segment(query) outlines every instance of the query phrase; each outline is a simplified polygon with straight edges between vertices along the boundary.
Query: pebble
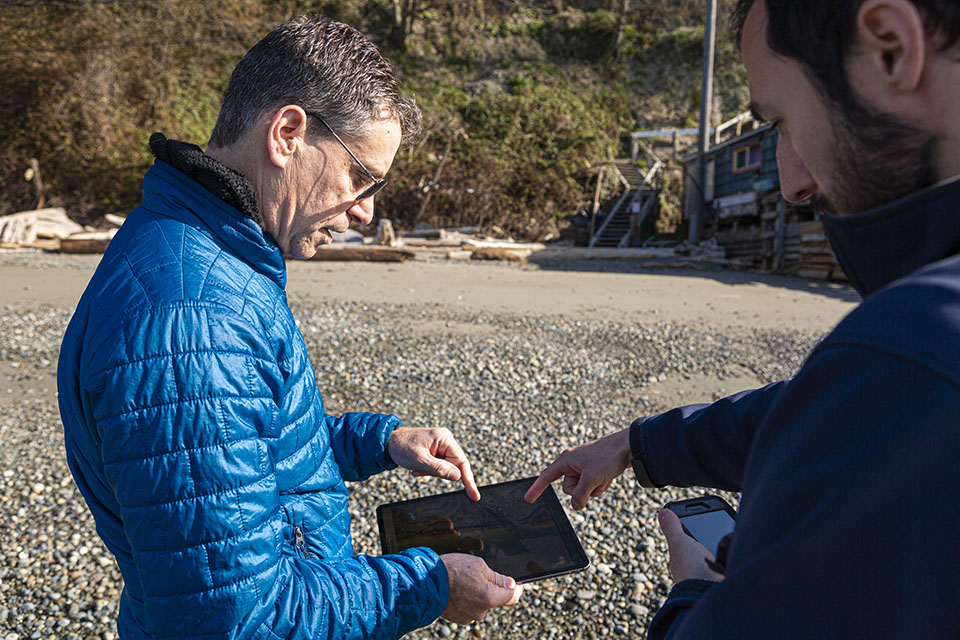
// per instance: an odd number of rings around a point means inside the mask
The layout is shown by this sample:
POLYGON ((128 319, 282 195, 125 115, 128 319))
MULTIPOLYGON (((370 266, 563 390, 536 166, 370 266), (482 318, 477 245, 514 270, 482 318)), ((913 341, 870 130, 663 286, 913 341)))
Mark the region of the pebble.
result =
MULTIPOLYGON (((572 317, 464 310, 455 305, 306 302, 294 298, 291 305, 305 339, 329 413, 372 411, 395 413, 409 426, 450 427, 468 454, 480 485, 537 474, 563 450, 626 425, 636 417, 670 409, 645 387, 652 383, 695 376, 730 377, 730 367, 747 368, 761 381, 770 382, 790 376, 820 337, 809 333, 759 330, 735 332, 704 324, 680 324, 653 318, 616 322, 572 317)), ((66 467, 56 396, 49 393, 0 395, 0 607, 0 640, 53 637, 74 640, 116 640, 116 610, 122 583, 115 561, 96 535, 93 520, 66 467)), ((666 547, 656 523, 656 511, 667 501, 698 495, 696 490, 638 491, 629 471, 579 513, 569 509, 569 500, 558 491, 592 561, 591 570, 530 584, 518 606, 490 612, 483 621, 459 627, 443 620, 406 636, 415 640, 455 637, 508 639, 642 637, 672 583, 668 577, 666 547)), ((20 385, 55 375, 60 340, 71 315, 70 309, 39 307, 0 310, 0 361, 20 385)), ((399 470, 349 485, 354 545, 357 553, 379 554, 375 507, 389 499, 412 498, 456 489, 450 483, 432 478, 418 478, 399 470)), ((69 258, 39 254, 34 266, 69 265, 69 258)), ((738 496, 722 494, 735 505, 738 496)))

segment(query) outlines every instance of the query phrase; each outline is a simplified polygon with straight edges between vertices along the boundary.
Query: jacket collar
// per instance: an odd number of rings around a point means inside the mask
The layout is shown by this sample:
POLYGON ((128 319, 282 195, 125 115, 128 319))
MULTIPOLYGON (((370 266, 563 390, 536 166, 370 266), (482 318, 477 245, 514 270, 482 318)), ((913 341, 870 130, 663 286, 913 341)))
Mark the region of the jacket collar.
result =
POLYGON ((960 252, 960 177, 920 191, 888 205, 869 211, 848 216, 822 215, 824 229, 839 263, 855 288, 865 298, 888 284, 905 276, 922 267, 960 252))
POLYGON ((179 220, 196 228, 204 228, 232 253, 272 280, 283 290, 286 284, 286 269, 283 254, 272 238, 253 220, 247 217, 236 208, 228 204, 202 185, 162 160, 157 159, 145 176, 143 186, 143 204, 155 212, 179 220))
POLYGON ((246 177, 208 155, 197 145, 167 139, 162 133, 154 133, 150 136, 149 143, 151 151, 157 159, 164 161, 200 184, 222 200, 256 222, 261 223, 257 198, 253 186, 246 177))

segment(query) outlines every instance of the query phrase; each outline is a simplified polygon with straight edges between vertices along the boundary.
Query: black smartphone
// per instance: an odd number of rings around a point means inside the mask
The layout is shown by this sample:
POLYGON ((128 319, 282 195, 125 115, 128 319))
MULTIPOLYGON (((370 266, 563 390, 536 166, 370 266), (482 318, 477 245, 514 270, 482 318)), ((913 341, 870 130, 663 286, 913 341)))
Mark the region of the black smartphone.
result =
POLYGON ((716 557, 720 541, 734 530, 736 518, 736 511, 721 497, 709 495, 699 497, 671 502, 663 507, 671 510, 679 516, 685 532, 704 546, 716 557))

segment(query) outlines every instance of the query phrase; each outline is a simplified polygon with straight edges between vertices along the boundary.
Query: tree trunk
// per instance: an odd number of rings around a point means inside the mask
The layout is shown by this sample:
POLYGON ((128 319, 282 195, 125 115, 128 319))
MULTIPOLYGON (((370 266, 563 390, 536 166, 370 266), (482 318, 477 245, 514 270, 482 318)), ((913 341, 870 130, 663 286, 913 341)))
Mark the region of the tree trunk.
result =
POLYGON ((418 6, 418 0, 392 0, 393 14, 393 23, 390 38, 393 45, 398 48, 405 49, 407 39, 412 32, 418 6))
POLYGON ((620 61, 621 45, 627 21, 627 16, 629 9, 630 0, 621 0, 617 33, 613 47, 614 54, 614 58, 616 61, 620 61))

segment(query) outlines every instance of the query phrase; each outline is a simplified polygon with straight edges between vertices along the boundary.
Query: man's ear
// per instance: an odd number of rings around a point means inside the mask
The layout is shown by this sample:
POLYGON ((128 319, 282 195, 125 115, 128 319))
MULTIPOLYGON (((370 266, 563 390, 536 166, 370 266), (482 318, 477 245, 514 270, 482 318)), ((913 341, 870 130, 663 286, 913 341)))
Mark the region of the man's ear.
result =
POLYGON ((898 93, 909 93, 919 87, 927 64, 927 41, 922 17, 913 2, 906 0, 866 0, 858 11, 857 24, 856 53, 866 58, 867 70, 889 90, 898 93))
POLYGON ((279 168, 284 168, 289 161, 304 143, 307 127, 307 116, 301 107, 294 105, 288 105, 279 109, 272 118, 267 129, 267 151, 270 161, 279 168))

